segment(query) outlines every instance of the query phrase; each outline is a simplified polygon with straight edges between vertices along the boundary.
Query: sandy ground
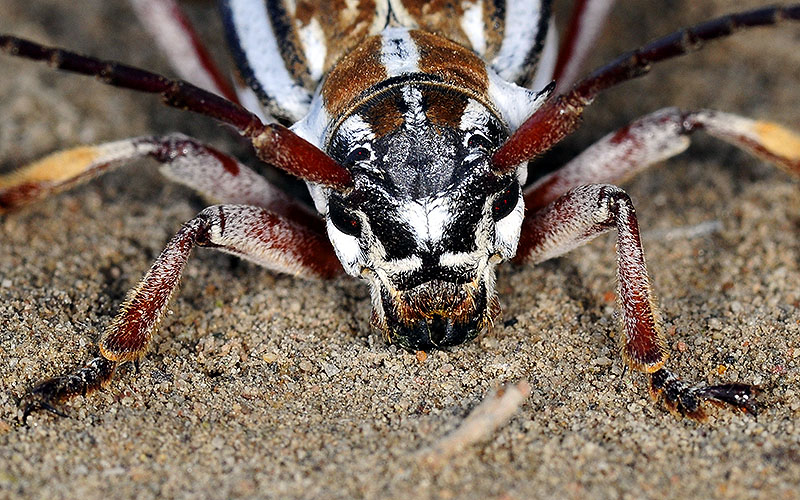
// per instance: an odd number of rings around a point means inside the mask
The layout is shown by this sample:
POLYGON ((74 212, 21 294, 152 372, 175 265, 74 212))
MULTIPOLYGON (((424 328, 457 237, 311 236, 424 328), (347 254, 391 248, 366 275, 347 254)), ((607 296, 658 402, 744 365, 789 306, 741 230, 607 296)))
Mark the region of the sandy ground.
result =
MULTIPOLYGON (((613 236, 604 237, 564 258, 536 267, 504 266, 498 276, 505 323, 471 344, 432 354, 423 362, 386 344, 370 327, 367 288, 349 278, 322 284, 276 275, 211 251, 197 251, 186 271, 184 285, 139 372, 125 368, 110 389, 68 404, 69 420, 36 413, 25 428, 15 422, 17 398, 40 378, 61 374, 92 356, 99 333, 111 320, 127 289, 140 278, 169 236, 204 205, 193 193, 164 182, 146 161, 0 220, 0 498, 497 498, 800 498, 800 309, 800 182, 721 143, 700 136, 689 152, 625 185, 637 206, 651 275, 664 315, 673 368, 689 379, 718 383, 737 380, 764 386, 764 410, 757 419, 727 411, 716 412, 705 426, 676 419, 648 398, 644 376, 626 372, 616 350, 613 236), (453 429, 498 385, 521 379, 531 381, 531 394, 508 424, 437 469, 419 462, 419 452, 453 429)), ((736 36, 692 56, 658 67, 652 76, 607 93, 587 115, 585 127, 548 161, 560 161, 639 115, 669 105, 715 108, 800 126, 800 24, 736 36)), ((3 57, 0 66, 0 168, 7 170, 60 147, 177 129, 240 155, 248 150, 209 121, 161 107, 153 99, 3 57)), ((161 71, 170 72, 123 3, 97 0, 79 2, 80 9, 55 0, 2 0, 0 29, 161 71)), ((593 64, 675 28, 760 1, 666 1, 658 9, 620 0, 593 64)), ((193 3, 210 36, 219 40, 219 27, 208 4, 193 3)))

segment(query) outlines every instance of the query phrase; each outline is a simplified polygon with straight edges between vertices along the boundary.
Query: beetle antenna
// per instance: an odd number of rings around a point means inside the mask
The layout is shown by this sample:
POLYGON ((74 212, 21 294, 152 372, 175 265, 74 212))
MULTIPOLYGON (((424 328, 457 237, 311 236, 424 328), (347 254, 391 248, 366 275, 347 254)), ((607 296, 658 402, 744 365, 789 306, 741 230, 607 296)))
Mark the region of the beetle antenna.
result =
POLYGON ((13 36, 0 34, 0 51, 13 56, 46 62, 54 68, 96 77, 105 84, 160 95, 164 104, 210 117, 234 127, 243 135, 250 138, 258 156, 262 160, 304 180, 321 184, 339 191, 347 190, 353 184, 349 172, 323 152, 282 125, 276 124, 265 124, 254 114, 236 103, 181 80, 174 80, 158 74, 123 64, 82 55, 59 48, 49 47, 13 36))
POLYGON ((740 30, 762 26, 771 26, 785 20, 800 21, 800 4, 785 7, 772 6, 723 16, 670 34, 655 40, 639 49, 625 53, 610 63, 596 70, 573 86, 571 90, 551 99, 529 117, 495 153, 491 159, 496 174, 506 173, 521 163, 543 153, 578 128, 583 111, 600 92, 621 83, 647 74, 654 63, 659 62, 699 50, 705 42, 731 35, 740 30))

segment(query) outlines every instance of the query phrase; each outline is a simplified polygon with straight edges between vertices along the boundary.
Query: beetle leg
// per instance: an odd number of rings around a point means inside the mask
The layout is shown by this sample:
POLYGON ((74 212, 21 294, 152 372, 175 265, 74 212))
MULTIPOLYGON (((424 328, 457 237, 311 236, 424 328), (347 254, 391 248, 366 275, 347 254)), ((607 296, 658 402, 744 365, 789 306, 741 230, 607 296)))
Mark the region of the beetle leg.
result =
POLYGON ((575 0, 569 22, 562 38, 553 77, 556 82, 556 92, 560 93, 569 88, 579 77, 583 62, 591 51, 604 26, 606 26, 605 20, 614 4, 615 0, 575 0))
POLYGON ((0 177, 0 213, 12 210, 39 199, 68 189, 109 171, 143 158, 150 157, 162 163, 161 171, 168 179, 190 187, 214 202, 253 205, 267 208, 280 215, 322 229, 319 218, 274 186, 253 170, 232 157, 182 134, 173 134, 165 136, 146 136, 111 142, 93 146, 84 146, 57 152, 0 177))
POLYGON ((561 255, 611 229, 617 229, 618 298, 622 311, 623 331, 620 340, 620 349, 627 365, 636 370, 650 374, 653 394, 663 397, 669 409, 700 421, 704 416, 700 403, 705 400, 726 403, 754 413, 753 390, 750 386, 735 384, 705 387, 694 387, 680 381, 664 367, 667 358, 666 345, 660 323, 659 314, 649 283, 635 210, 629 197, 622 189, 611 185, 594 184, 575 187, 543 209, 523 221, 523 236, 526 240, 527 251, 522 257, 535 263, 561 255))
POLYGON ((186 16, 175 0, 129 0, 138 19, 154 38, 162 52, 166 55, 170 63, 182 78, 202 88, 209 90, 234 102, 238 102, 236 94, 213 60, 186 16))
POLYGON ((618 184, 639 173, 653 164, 683 152, 690 145, 689 135, 700 129, 777 165, 792 175, 800 176, 800 135, 772 122, 752 120, 737 115, 710 110, 684 112, 676 108, 664 108, 641 118, 622 128, 604 137, 561 168, 537 180, 525 193, 525 206, 528 211, 533 212, 545 206, 569 190, 579 185, 590 183, 607 183, 618 184))
POLYGON ((574 85, 572 89, 549 100, 529 117, 493 155, 492 162, 495 173, 502 174, 513 170, 521 163, 546 151, 578 128, 583 111, 603 91, 624 82, 647 74, 656 63, 699 50, 705 42, 728 36, 745 29, 775 25, 783 21, 800 21, 800 6, 796 5, 788 7, 772 6, 726 15, 673 33, 657 39, 638 49, 624 54, 608 64, 594 71, 574 85))
POLYGON ((142 92, 160 95, 163 103, 169 106, 198 113, 215 119, 234 127, 243 135, 249 138, 259 158, 264 161, 304 180, 323 185, 341 192, 349 190, 353 184, 351 173, 317 147, 282 125, 276 124, 265 125, 258 116, 238 104, 184 81, 170 79, 149 71, 111 61, 106 61, 58 48, 44 46, 38 43, 12 36, 0 34, 0 51, 12 56, 47 62, 55 68, 100 78, 103 83, 142 92))
POLYGON ((219 68, 194 28, 178 2, 174 0, 129 0, 140 22, 151 34, 162 52, 181 78, 207 90, 211 91, 254 112, 263 121, 274 121, 274 118, 266 114, 256 94, 239 78, 235 78, 236 90, 232 88, 230 81, 219 68))
POLYGON ((113 376, 118 363, 102 357, 96 357, 81 368, 72 373, 65 376, 50 378, 39 383, 22 398, 19 405, 20 412, 19 417, 21 422, 26 423, 28 415, 34 411, 43 410, 48 411, 62 417, 68 416, 56 407, 55 405, 77 395, 85 395, 107 385, 113 376))
POLYGON ((278 216, 263 208, 240 205, 219 205, 207 208, 185 224, 170 241, 137 286, 129 293, 118 314, 102 336, 99 345, 101 356, 72 374, 45 381, 37 385, 22 400, 19 413, 23 419, 32 411, 40 408, 47 409, 60 401, 95 390, 109 382, 118 363, 137 360, 145 353, 157 326, 167 309, 170 299, 176 290, 183 270, 192 249, 196 246, 214 248, 249 260, 274 271, 290 273, 309 278, 330 278, 341 273, 341 267, 325 235, 278 216))

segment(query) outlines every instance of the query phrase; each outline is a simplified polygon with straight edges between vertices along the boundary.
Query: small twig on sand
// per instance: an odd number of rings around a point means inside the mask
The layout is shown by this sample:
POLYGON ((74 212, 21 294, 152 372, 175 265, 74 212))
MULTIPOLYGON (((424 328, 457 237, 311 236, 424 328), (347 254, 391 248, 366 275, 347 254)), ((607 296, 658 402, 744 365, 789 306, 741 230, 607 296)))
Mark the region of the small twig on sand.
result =
POLYGON ((504 387, 492 393, 469 414, 458 428, 438 441, 434 445, 419 452, 419 459, 422 463, 435 467, 440 467, 451 457, 457 454, 469 445, 488 438, 495 430, 508 421, 530 394, 530 385, 525 379, 514 384, 504 387))
POLYGON ((685 240, 695 238, 702 237, 721 232, 724 228, 721 221, 716 219, 705 221, 694 225, 682 226, 665 229, 644 231, 641 237, 646 240, 663 241, 668 241, 685 240))

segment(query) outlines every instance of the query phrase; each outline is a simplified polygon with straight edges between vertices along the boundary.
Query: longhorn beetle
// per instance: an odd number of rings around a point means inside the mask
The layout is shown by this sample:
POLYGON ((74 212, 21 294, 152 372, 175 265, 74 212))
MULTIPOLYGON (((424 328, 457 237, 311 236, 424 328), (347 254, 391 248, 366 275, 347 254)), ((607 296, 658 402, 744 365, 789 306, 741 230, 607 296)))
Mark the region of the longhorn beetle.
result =
POLYGON ((185 223, 168 243, 100 339, 100 355, 71 374, 42 381, 21 399, 21 419, 39 408, 61 414, 55 404, 108 384, 120 363, 137 360, 145 353, 194 246, 216 248, 276 271, 327 279, 345 272, 368 282, 373 303, 372 323, 389 341, 413 352, 463 344, 491 326, 499 314, 494 272, 498 263, 511 259, 536 263, 556 257, 609 230, 617 230, 618 294, 623 316, 620 349, 628 367, 649 374, 651 393, 675 413, 702 420, 704 400, 756 412, 754 389, 741 383, 698 387, 681 381, 666 366, 667 352, 648 278, 636 216, 630 198, 612 183, 687 148, 691 133, 699 129, 770 161, 796 175, 800 175, 800 137, 781 126, 716 111, 664 109, 644 117, 606 137, 567 164, 526 187, 527 164, 576 129, 584 109, 604 90, 648 72, 654 64, 698 49, 704 42, 731 35, 735 31, 800 19, 800 5, 769 7, 728 15, 664 36, 576 80, 575 72, 592 41, 609 1, 578 2, 560 50, 556 45, 548 0, 423 2, 394 0, 349 4, 334 13, 324 3, 269 0, 222 0, 221 10, 242 85, 234 93, 200 48, 192 31, 172 0, 133 0, 141 18, 164 38, 167 50, 177 54, 181 43, 192 49, 182 73, 210 90, 116 62, 104 61, 8 35, 0 35, 0 48, 7 55, 43 61, 57 68, 96 77, 107 84, 160 95, 165 104, 211 117, 235 129, 251 143, 259 159, 306 181, 318 216, 288 197, 238 160, 184 135, 141 137, 62 151, 0 177, 0 211, 7 212, 138 158, 150 157, 163 164, 164 175, 221 201, 185 223))

